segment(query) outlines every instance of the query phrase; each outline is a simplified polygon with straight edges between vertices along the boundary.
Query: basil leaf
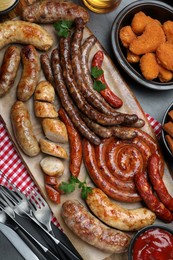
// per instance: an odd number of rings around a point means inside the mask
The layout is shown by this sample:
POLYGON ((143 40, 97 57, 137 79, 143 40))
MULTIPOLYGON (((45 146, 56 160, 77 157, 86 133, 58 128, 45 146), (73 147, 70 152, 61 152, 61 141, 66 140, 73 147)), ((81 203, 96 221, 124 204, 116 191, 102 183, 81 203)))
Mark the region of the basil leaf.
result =
POLYGON ((95 80, 94 82, 94 86, 93 87, 96 91, 100 92, 100 91, 105 89, 106 87, 105 83, 104 85, 100 80, 95 80))
POLYGON ((91 68, 91 74, 94 79, 96 79, 102 75, 103 74, 103 70, 102 69, 97 67, 98 66, 95 66, 91 68))

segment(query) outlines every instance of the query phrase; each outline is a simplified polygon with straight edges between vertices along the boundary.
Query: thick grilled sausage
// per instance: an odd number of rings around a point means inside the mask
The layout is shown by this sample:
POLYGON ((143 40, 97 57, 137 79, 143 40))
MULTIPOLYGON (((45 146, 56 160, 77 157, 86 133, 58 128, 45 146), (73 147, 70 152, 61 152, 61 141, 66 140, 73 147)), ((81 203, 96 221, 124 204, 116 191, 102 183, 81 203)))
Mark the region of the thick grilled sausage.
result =
POLYGON ((156 216, 153 212, 146 208, 128 209, 125 208, 116 203, 111 201, 106 195, 104 192, 97 188, 93 188, 91 193, 87 194, 86 202, 90 209, 94 214, 96 216, 104 223, 111 227, 126 231, 134 231, 139 230, 144 227, 153 224, 156 218, 156 216))
POLYGON ((41 53, 40 58, 41 66, 45 77, 47 81, 49 81, 53 86, 54 82, 53 75, 51 67, 50 59, 48 54, 46 53, 42 54, 41 53))
POLYGON ((85 23, 88 22, 89 18, 89 13, 82 7, 72 2, 66 1, 62 1, 56 0, 52 1, 48 0, 45 0, 40 2, 40 1, 26 7, 23 11, 22 16, 23 20, 30 21, 28 22, 43 23, 53 23, 60 20, 73 20, 78 17, 82 17, 84 19, 85 23))
POLYGON ((95 154, 97 155, 96 159, 99 170, 101 175, 106 179, 108 183, 112 184, 114 187, 118 189, 118 190, 127 191, 130 193, 136 193, 136 189, 135 186, 134 181, 124 181, 119 178, 110 172, 107 166, 108 163, 106 158, 107 150, 107 149, 112 142, 114 142, 114 138, 107 138, 109 139, 104 139, 101 144, 95 147, 95 154))
POLYGON ((161 175, 159 171, 159 165, 160 159, 157 154, 152 154, 149 159, 148 162, 148 175, 150 180, 152 184, 153 189, 154 189, 162 203, 171 211, 173 211, 173 198, 169 193, 164 183, 161 175))
POLYGON ((33 132, 33 130, 31 122, 29 113, 25 105, 22 101, 16 101, 13 105, 11 109, 11 120, 13 128, 14 135, 18 144, 24 153, 31 157, 38 155, 38 154, 40 151, 39 145, 35 136, 33 132))
POLYGON ((0 71, 0 97, 6 94, 11 88, 12 87, 15 80, 20 62, 20 50, 18 47, 14 46, 11 46, 6 49, 3 59, 0 71))
POLYGON ((150 185, 147 180, 147 178, 145 174, 141 172, 142 173, 136 173, 134 177, 136 186, 139 193, 145 203, 150 210, 154 212, 157 216, 159 218, 163 221, 168 223, 172 221, 173 221, 173 215, 165 206, 154 194, 150 185))
POLYGON ((73 177, 78 177, 79 174, 82 161, 82 143, 81 138, 78 132, 75 128, 72 122, 68 116, 63 108, 60 108, 58 111, 59 116, 61 120, 66 126, 67 131, 69 140, 70 150, 70 171, 73 177))
POLYGON ((79 109, 91 119, 102 125, 115 125, 123 123, 125 121, 129 121, 129 123, 136 122, 138 119, 137 115, 127 115, 123 116, 118 114, 116 117, 105 115, 99 112, 90 105, 88 103, 77 86, 75 82, 70 59, 70 36, 66 37, 67 38, 61 37, 60 40, 60 56, 64 79, 68 89, 74 100, 79 109))
POLYGON ((31 44, 32 45, 41 50, 45 51, 49 49, 53 44, 53 40, 50 34, 44 29, 40 26, 36 24, 23 21, 19 20, 14 20, 12 21, 8 21, 1 23, 0 24, 0 49, 1 49, 8 44, 13 43, 31 44))
POLYGON ((78 236, 83 240, 93 246, 107 252, 112 253, 121 253, 127 251, 128 246, 130 241, 130 237, 126 234, 121 231, 116 230, 108 227, 101 222, 85 209, 83 205, 77 200, 68 200, 62 204, 62 210, 61 214, 64 221, 69 228, 78 236))
POLYGON ((30 98, 33 94, 37 85, 39 79, 41 67, 40 66, 40 61, 38 53, 34 46, 30 45, 26 45, 28 46, 24 46, 21 51, 21 56, 23 65, 23 69, 21 78, 17 87, 17 96, 18 100, 22 101, 26 101, 30 99, 30 98))
POLYGON ((89 175, 97 187, 101 189, 106 194, 110 197, 114 199, 119 201, 130 202, 136 202, 141 200, 140 196, 136 193, 131 193, 127 191, 123 190, 121 190, 117 188, 107 181, 107 180, 100 172, 100 170, 97 164, 96 158, 96 154, 94 148, 94 147, 91 143, 84 139, 83 144, 83 159, 87 170, 89 175))
POLYGON ((51 57, 52 63, 52 67, 54 78, 55 85, 55 90, 63 107, 75 126, 81 134, 89 140, 94 144, 96 145, 100 144, 101 140, 91 131, 90 130, 83 121, 80 116, 78 110, 71 99, 65 86, 62 74, 62 70, 60 64, 59 52, 58 49, 54 49, 52 53, 52 59, 51 57))

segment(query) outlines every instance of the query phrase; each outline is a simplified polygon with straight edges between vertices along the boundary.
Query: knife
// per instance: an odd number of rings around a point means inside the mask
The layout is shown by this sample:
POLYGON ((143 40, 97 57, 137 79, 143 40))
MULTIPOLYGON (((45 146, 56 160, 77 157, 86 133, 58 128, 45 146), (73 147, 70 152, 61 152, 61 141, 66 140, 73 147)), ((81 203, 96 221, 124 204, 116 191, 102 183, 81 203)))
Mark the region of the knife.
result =
POLYGON ((20 254, 25 260, 39 260, 39 259, 33 252, 24 242, 16 232, 11 228, 4 224, 0 223, 0 230, 10 242, 17 250, 20 254))

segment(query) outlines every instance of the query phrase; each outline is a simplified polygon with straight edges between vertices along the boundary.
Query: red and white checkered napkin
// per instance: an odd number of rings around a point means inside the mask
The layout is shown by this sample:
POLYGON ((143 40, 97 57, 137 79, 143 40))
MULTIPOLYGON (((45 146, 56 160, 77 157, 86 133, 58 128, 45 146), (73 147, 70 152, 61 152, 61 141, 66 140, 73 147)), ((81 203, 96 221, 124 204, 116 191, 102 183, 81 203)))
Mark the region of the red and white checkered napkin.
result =
MULTIPOLYGON (((33 188, 36 192, 40 192, 39 191, 36 185, 33 181, 25 166, 22 162, 12 142, 4 125, 3 121, 0 120, 0 170, 1 170, 3 174, 1 175, 0 173, 0 183, 5 185, 6 179, 2 176, 4 175, 9 179, 11 183, 15 185, 20 191, 24 192, 30 188, 33 188)), ((153 118, 148 114, 146 114, 147 118, 153 129, 158 139, 160 138, 161 130, 161 124, 153 118)), ((52 221, 58 226, 60 226, 59 225, 55 217, 53 217, 52 221)))

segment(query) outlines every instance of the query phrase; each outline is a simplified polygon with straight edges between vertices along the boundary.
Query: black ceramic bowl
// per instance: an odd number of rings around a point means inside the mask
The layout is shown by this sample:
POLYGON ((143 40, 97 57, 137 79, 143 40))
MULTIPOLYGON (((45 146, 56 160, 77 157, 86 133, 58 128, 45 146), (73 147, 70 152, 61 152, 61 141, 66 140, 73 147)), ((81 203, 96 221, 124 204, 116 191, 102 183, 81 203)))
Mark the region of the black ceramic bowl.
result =
POLYGON ((15 8, 19 1, 20 0, 14 0, 16 1, 11 1, 11 6, 10 4, 7 8, 0 11, 0 16, 6 14, 11 11, 15 8))
POLYGON ((126 6, 116 17, 112 25, 111 40, 114 53, 120 65, 126 72, 129 76, 142 85, 148 88, 156 90, 169 90, 173 89, 173 79, 166 83, 162 83, 158 80, 149 81, 144 78, 141 72, 138 64, 134 65, 129 63, 126 58, 127 49, 123 47, 120 41, 119 34, 121 28, 127 25, 130 25, 132 20, 133 16, 140 11, 144 12, 146 15, 150 16, 155 19, 157 19, 162 23, 168 20, 173 20, 173 8, 169 5, 161 1, 154 0, 148 1, 139 0, 141 1, 136 1, 126 6))
MULTIPOLYGON (((168 113, 169 111, 173 110, 173 103, 171 103, 168 107, 163 117, 162 122, 162 126, 166 123, 170 121, 171 121, 169 116, 168 113)), ((173 153, 171 151, 167 142, 165 138, 166 133, 167 134, 165 130, 164 131, 162 127, 162 137, 163 143, 168 154, 172 157, 173 157, 173 153)))
MULTIPOLYGON (((171 234, 172 236, 173 234, 173 229, 168 226, 164 225, 159 225, 161 224, 157 225, 157 224, 155 225, 151 225, 143 228, 136 233, 132 239, 130 245, 129 244, 128 255, 128 260, 132 260, 134 259, 133 256, 134 254, 133 253, 134 245, 138 238, 143 235, 148 231, 159 229, 167 232, 171 234)), ((167 259, 166 257, 165 259, 167 259)), ((148 242, 149 244, 149 241, 148 242)))

